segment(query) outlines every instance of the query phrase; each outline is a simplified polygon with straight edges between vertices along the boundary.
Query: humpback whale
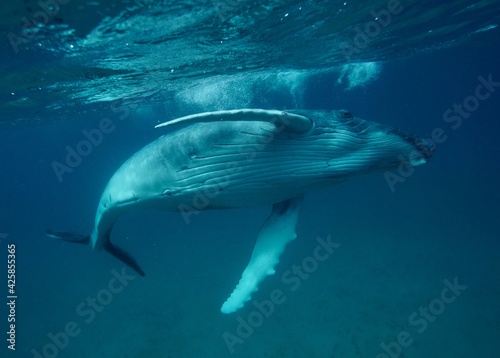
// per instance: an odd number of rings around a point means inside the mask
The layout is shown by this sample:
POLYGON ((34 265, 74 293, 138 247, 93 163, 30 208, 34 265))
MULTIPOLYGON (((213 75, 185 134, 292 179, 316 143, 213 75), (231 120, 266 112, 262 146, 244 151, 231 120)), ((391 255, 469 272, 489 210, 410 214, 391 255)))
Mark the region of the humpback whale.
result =
POLYGON ((93 231, 90 235, 85 235, 47 230, 47 236, 89 245, 95 250, 105 250, 144 276, 144 272, 131 255, 111 242, 110 237, 114 223, 123 214, 139 208, 151 208, 181 212, 188 223, 191 214, 202 210, 272 205, 272 211, 261 228, 248 264, 235 288, 221 308, 222 313, 236 312, 248 301, 266 276, 274 274, 276 265, 287 244, 296 237, 295 231, 302 197, 310 191, 341 182, 353 176, 378 170, 387 170, 401 165, 416 166, 426 163, 432 156, 434 148, 426 141, 386 126, 358 118, 345 110, 287 110, 238 109, 203 113, 182 117, 157 125, 160 130, 172 129, 131 156, 114 174, 103 191, 97 209, 93 231))

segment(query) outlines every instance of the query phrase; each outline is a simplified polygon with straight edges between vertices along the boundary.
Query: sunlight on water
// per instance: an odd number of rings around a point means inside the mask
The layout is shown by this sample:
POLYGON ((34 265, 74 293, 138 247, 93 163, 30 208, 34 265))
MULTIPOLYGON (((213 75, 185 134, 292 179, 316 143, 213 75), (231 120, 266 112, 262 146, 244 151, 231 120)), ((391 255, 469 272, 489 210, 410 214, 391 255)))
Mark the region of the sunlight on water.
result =
POLYGON ((342 67, 340 76, 338 80, 338 84, 345 84, 348 91, 357 87, 364 86, 378 78, 382 69, 382 64, 378 62, 362 62, 364 63, 346 64, 342 66, 342 67))
POLYGON ((220 77, 208 78, 200 81, 192 87, 179 92, 176 99, 181 102, 190 107, 195 106, 202 111, 259 106, 264 106, 279 102, 283 108, 291 106, 296 107, 301 105, 303 101, 303 92, 304 88, 303 84, 309 75, 302 71, 287 71, 278 73, 260 73, 252 75, 245 74, 227 77, 220 77))
POLYGON ((238 77, 232 77, 219 79, 215 78, 210 78, 200 81, 201 83, 186 89, 178 93, 177 98, 183 103, 196 106, 202 109, 207 110, 211 108, 218 109, 240 107, 248 106, 251 98, 251 92, 252 82, 238 77))
MULTIPOLYGON (((54 109, 67 108, 68 97, 82 113, 95 110, 92 106, 114 101, 142 97, 160 104, 179 98, 202 109, 224 109, 253 105, 288 108, 301 106, 302 96, 298 85, 305 71, 310 75, 344 66, 340 80, 347 90, 367 84, 378 76, 379 66, 375 63, 454 45, 465 38, 492 31, 498 22, 492 15, 496 10, 495 1, 461 0, 448 4, 435 3, 431 0, 403 5, 404 9, 375 32, 371 31, 376 14, 387 14, 388 6, 399 2, 380 0, 356 2, 335 1, 275 0, 256 2, 230 0, 159 2, 146 0, 133 5, 126 3, 90 3, 82 7, 71 1, 59 1, 60 6, 48 8, 10 1, 0 16, 6 35, 0 49, 9 68, 0 75, 0 85, 9 96, 0 94, 1 123, 50 122, 55 116, 60 121, 72 120, 76 117, 68 112, 53 113, 54 109), (31 71, 18 70, 17 64, 30 59, 44 59, 31 65, 31 71), (356 47, 349 59, 355 64, 346 65, 346 51, 343 44, 356 47), (441 19, 430 27, 422 26, 430 19, 441 19), (37 89, 50 93, 50 104, 46 100, 37 89), (369 41, 358 43, 363 36, 369 36, 369 41), (253 98, 248 94, 257 88, 253 98), (456 16, 447 16, 457 10, 456 16)), ((56 4, 52 0, 36 4, 56 4)))

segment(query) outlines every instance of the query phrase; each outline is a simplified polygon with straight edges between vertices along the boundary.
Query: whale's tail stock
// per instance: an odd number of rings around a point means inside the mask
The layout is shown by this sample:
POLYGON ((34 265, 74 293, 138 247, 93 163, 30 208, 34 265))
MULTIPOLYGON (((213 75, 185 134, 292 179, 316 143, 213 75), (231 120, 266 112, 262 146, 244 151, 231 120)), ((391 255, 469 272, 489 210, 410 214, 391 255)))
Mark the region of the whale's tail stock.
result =
MULTIPOLYGON (((108 239, 103 249, 116 258, 130 267, 142 276, 146 276, 144 272, 140 267, 136 260, 127 252, 123 249, 117 246, 112 244, 110 240, 108 239)), ((69 242, 90 245, 90 235, 84 235, 72 232, 64 232, 56 231, 49 229, 44 233, 49 237, 69 242)))

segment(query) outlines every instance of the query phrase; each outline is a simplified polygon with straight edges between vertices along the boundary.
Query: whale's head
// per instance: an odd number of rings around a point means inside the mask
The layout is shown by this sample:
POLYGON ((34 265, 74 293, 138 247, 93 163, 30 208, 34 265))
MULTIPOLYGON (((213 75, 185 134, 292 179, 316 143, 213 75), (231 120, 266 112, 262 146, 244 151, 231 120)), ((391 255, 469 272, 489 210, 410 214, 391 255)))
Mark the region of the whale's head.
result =
POLYGON ((430 142, 385 125, 361 119, 354 116, 347 110, 336 110, 334 111, 321 111, 301 112, 302 114, 314 119, 314 125, 309 134, 311 141, 318 144, 313 147, 317 150, 321 148, 320 156, 327 155, 331 176, 343 177, 372 171, 397 167, 401 165, 412 167, 427 163, 434 153, 435 148, 430 142))

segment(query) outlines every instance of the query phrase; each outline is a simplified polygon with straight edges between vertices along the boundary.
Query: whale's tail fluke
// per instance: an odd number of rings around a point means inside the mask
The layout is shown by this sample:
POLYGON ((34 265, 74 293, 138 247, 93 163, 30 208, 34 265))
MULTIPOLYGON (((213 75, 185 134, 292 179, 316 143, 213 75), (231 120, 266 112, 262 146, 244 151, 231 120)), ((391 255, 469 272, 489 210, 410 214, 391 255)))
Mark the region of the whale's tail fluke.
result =
MULTIPOLYGON (((112 244, 110 240, 107 240, 103 249, 112 255, 116 258, 130 267, 142 276, 146 276, 144 272, 140 267, 135 259, 127 252, 123 249, 117 246, 112 244)), ((61 232, 48 229, 46 231, 46 235, 53 238, 74 243, 85 244, 90 244, 90 235, 84 235, 71 232, 61 232)))
POLYGON ((106 245, 105 245, 104 249, 116 258, 124 263, 133 269, 139 274, 144 277, 145 273, 140 267, 136 260, 127 252, 123 249, 113 244, 108 240, 106 245))

